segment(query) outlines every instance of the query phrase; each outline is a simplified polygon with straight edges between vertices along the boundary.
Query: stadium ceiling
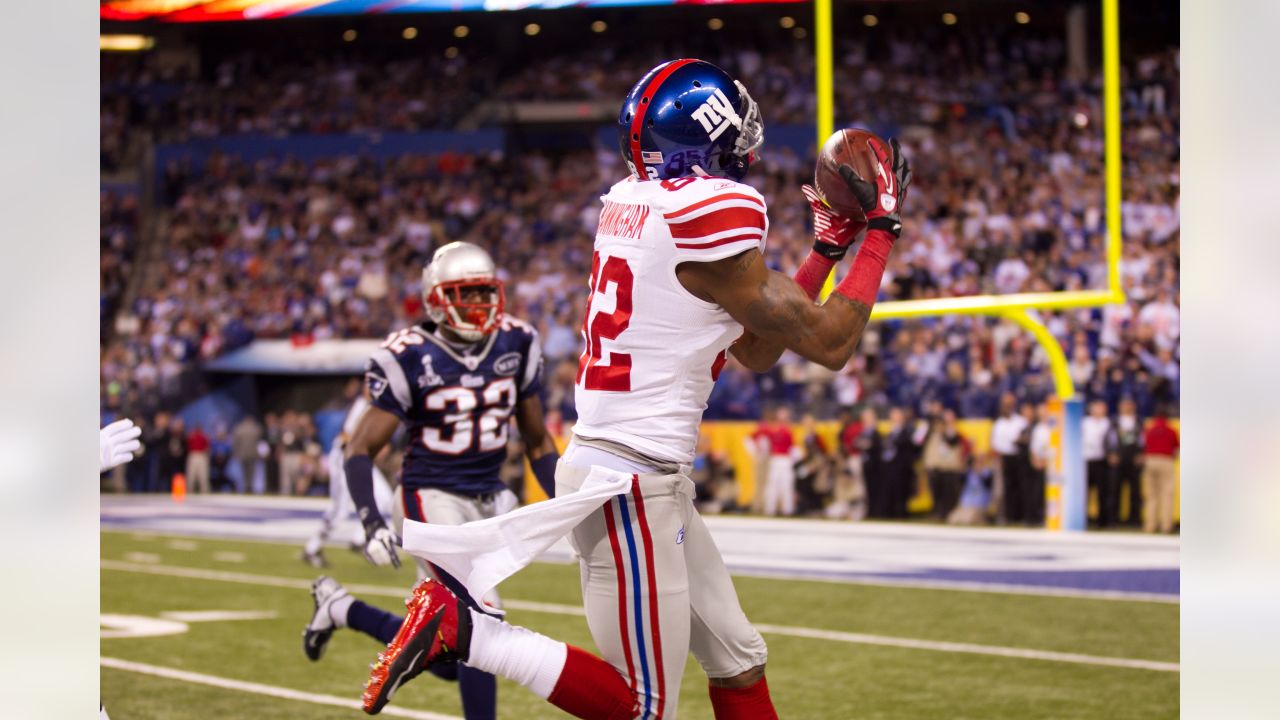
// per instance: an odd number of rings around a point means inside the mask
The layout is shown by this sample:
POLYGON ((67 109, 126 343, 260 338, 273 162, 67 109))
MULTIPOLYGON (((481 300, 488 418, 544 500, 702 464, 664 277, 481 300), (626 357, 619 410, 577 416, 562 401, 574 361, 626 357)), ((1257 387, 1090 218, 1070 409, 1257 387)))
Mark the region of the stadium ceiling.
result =
POLYGON ((627 6, 792 3, 805 0, 107 0, 100 4, 100 19, 108 21, 156 20, 175 23, 225 21, 264 20, 294 17, 310 17, 465 11, 488 11, 627 6))

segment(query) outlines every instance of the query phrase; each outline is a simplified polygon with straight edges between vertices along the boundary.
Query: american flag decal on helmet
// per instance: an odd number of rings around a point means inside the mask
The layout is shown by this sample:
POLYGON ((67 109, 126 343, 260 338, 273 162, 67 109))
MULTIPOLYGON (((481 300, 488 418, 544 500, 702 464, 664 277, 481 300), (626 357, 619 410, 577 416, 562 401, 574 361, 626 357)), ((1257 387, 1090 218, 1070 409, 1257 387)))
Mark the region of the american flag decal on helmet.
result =
POLYGON ((643 163, 648 164, 659 164, 663 162, 663 154, 659 151, 642 151, 641 155, 643 163))

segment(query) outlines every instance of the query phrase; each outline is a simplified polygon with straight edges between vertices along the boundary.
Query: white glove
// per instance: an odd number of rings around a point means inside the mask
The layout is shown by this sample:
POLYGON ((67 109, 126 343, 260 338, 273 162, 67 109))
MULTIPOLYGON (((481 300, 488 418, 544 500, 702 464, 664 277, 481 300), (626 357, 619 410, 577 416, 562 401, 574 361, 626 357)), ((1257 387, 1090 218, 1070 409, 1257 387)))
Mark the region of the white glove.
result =
POLYGON ((135 453, 141 448, 140 437, 142 430, 134 424, 132 420, 125 418, 112 423, 100 430, 100 473, 104 472, 126 463, 133 459, 135 453))
POLYGON ((384 525, 383 525, 367 535, 364 551, 364 556, 370 563, 376 566, 385 566, 390 565, 398 569, 401 565, 395 548, 399 543, 394 533, 384 525))

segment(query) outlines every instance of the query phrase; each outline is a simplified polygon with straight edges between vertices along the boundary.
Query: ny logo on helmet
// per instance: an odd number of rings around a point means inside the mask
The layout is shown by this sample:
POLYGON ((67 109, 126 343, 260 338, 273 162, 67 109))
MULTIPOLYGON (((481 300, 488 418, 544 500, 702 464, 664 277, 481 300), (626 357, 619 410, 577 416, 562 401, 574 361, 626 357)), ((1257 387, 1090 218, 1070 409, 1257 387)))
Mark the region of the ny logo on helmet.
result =
POLYGON ((715 141, 731 124, 736 128, 741 128, 742 120, 730 102, 721 89, 716 88, 711 96, 690 115, 699 121, 703 128, 709 135, 709 139, 715 141))

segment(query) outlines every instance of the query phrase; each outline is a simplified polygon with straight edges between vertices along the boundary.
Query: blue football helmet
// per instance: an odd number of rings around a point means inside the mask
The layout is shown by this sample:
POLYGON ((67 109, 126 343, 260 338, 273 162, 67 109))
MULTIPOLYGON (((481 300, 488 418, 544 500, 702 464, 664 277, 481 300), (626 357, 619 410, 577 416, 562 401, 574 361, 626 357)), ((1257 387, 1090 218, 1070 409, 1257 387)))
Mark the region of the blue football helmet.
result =
POLYGON ((726 177, 738 181, 742 179, 764 139, 764 130, 758 107, 743 85, 717 66, 697 59, 678 59, 654 67, 632 88, 623 103, 618 120, 620 150, 631 172, 640 180, 669 179, 692 175, 726 177))

